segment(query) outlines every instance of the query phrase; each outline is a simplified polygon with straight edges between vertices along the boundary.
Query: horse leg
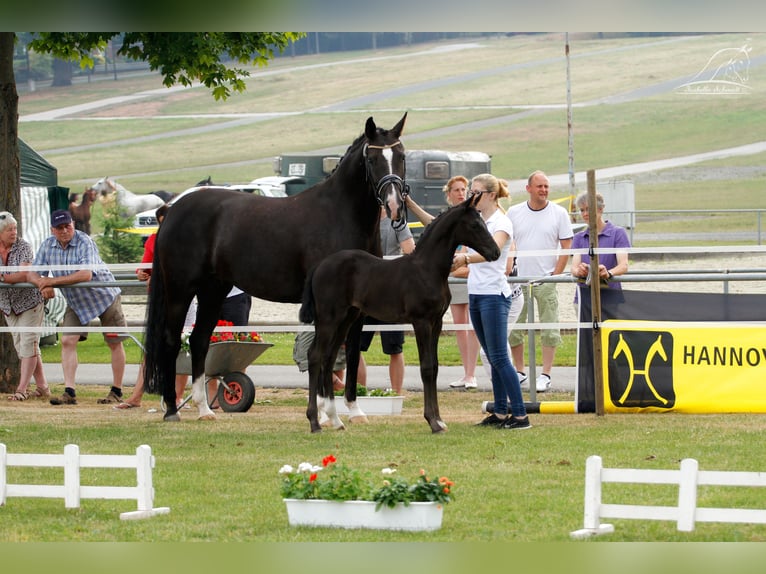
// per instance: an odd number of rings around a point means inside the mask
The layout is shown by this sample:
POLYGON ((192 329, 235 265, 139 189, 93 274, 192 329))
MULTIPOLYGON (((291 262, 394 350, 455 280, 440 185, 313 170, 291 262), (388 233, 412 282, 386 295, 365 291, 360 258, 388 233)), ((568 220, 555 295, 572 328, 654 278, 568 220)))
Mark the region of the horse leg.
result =
POLYGON ((193 378, 192 385, 192 399, 194 403, 198 408, 198 420, 216 420, 216 414, 210 409, 207 397, 207 382, 204 373, 200 376, 193 378))
POLYGON ((350 328, 346 326, 347 332, 345 344, 346 358, 346 379, 344 396, 346 405, 349 411, 349 422, 361 424, 369 422, 365 414, 358 405, 356 401, 357 391, 357 377, 360 355, 360 339, 362 330, 364 323, 364 316, 357 313, 356 317, 351 316, 346 320, 350 322, 350 328))
POLYGON ((189 339, 192 361, 192 399, 198 410, 198 420, 215 420, 216 416, 210 408, 207 398, 205 362, 210 342, 210 337, 214 329, 220 314, 220 309, 226 292, 222 289, 217 298, 213 287, 206 287, 204 291, 200 290, 197 295, 198 304, 195 324, 189 339))
POLYGON ((440 418, 437 393, 438 359, 438 340, 442 325, 441 318, 434 324, 423 321, 414 324, 414 326, 420 361, 420 368, 421 378, 424 390, 424 417, 429 424, 433 433, 442 433, 447 430, 447 426, 440 418))
POLYGON ((332 368, 335 356, 331 353, 332 347, 327 345, 325 331, 315 325, 315 336, 308 353, 309 365, 309 405, 307 409, 307 417, 310 423, 312 433, 320 432, 323 424, 330 423, 334 429, 343 430, 345 427, 336 412, 332 387, 332 368))

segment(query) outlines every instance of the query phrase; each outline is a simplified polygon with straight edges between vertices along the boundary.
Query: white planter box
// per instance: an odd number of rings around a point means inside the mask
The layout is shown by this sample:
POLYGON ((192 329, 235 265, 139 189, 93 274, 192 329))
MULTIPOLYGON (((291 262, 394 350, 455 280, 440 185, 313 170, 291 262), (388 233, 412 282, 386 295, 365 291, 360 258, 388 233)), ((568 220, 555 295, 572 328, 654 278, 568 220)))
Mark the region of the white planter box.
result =
MULTIPOLYGON (((387 397, 375 396, 357 396, 357 403, 360 409, 367 415, 400 415, 402 411, 404 396, 391 396, 387 397)), ((337 414, 347 415, 349 412, 345 404, 344 398, 335 396, 334 401, 337 414)))
POLYGON ((375 508, 376 502, 366 501, 344 501, 283 499, 286 505, 289 525, 296 526, 330 527, 352 529, 362 528, 367 529, 402 530, 409 531, 433 531, 441 528, 443 509, 443 504, 435 502, 412 502, 409 506, 399 505, 395 508, 381 507, 377 512, 375 508))

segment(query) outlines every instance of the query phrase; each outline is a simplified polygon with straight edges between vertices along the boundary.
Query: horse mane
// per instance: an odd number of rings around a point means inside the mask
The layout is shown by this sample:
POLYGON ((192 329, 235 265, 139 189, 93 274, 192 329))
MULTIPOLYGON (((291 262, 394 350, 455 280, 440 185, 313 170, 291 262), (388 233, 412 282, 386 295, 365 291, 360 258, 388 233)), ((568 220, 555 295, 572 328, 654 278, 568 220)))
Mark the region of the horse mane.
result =
POLYGON ((424 230, 420 237, 419 242, 423 241, 427 241, 429 236, 433 234, 434 224, 446 217, 458 207, 461 205, 457 205, 451 207, 435 216, 433 220, 429 224, 424 227, 424 230))
POLYGON ((344 160, 349 156, 353 154, 361 145, 365 138, 365 134, 361 133, 348 147, 344 153, 341 156, 338 162, 326 179, 334 175, 344 163, 344 160))

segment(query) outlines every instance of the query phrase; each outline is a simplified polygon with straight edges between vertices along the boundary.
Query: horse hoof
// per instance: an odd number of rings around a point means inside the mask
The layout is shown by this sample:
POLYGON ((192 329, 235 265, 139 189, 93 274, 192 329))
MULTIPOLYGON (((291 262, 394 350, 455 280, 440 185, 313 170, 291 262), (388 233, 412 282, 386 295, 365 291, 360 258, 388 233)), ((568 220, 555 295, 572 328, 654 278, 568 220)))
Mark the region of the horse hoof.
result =
POLYGON ((434 434, 441 434, 447 432, 447 425, 443 422, 445 421, 436 421, 436 426, 431 427, 431 432, 434 434))
POLYGON ((349 417, 349 423, 358 424, 366 424, 369 422, 366 416, 362 415, 363 416, 355 416, 349 417))
POLYGON ((176 412, 177 413, 170 414, 166 414, 162 419, 166 422, 180 422, 180 417, 178 413, 176 412))
POLYGON ((200 415, 197 420, 208 421, 212 421, 216 420, 216 415, 213 413, 209 413, 211 414, 200 415))
POLYGON ((317 428, 311 428, 311 433, 313 434, 317 434, 322 432, 322 430, 321 426, 317 428))

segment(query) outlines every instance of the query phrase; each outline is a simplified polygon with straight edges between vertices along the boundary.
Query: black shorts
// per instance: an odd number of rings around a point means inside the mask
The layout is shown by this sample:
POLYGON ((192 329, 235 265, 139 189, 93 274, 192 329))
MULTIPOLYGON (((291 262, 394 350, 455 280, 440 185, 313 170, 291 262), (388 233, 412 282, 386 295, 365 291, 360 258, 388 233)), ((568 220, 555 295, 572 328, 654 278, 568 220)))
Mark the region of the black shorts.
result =
MULTIPOLYGON (((379 331, 380 335, 383 353, 387 355, 400 354, 403 352, 403 346, 405 338, 403 331, 379 331)), ((368 350, 374 335, 376 331, 361 331, 360 348, 363 353, 368 350)), ((391 324, 373 318, 369 316, 365 318, 365 325, 386 325, 391 324)))
POLYGON ((232 296, 225 299, 221 310, 220 319, 231 322, 236 326, 244 326, 248 325, 250 312, 252 303, 252 299, 250 295, 246 293, 242 293, 237 295, 232 296))

